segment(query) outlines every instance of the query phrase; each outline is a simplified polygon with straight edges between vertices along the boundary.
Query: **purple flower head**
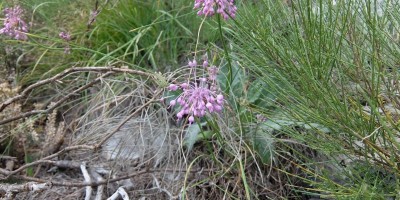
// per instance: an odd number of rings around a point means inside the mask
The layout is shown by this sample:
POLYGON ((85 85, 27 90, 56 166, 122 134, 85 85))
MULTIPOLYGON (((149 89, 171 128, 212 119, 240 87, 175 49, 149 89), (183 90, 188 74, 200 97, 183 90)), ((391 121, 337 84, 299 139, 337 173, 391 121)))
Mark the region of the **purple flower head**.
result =
POLYGON ((197 65, 197 61, 194 59, 193 61, 189 61, 188 66, 191 67, 196 67, 197 65))
POLYGON ((188 119, 190 124, 192 124, 194 121, 194 117, 192 116, 190 116, 189 119, 188 119))
MULTIPOLYGON (((192 86, 183 90, 182 94, 178 98, 177 103, 181 106, 181 111, 177 115, 178 120, 182 118, 184 114, 188 114, 192 117, 203 117, 207 112, 211 113, 222 110, 223 101, 218 101, 212 100, 218 97, 216 91, 211 90, 204 86, 192 86)), ((175 105, 176 101, 173 100, 171 106, 175 105)))
POLYGON ((16 7, 9 8, 5 8, 4 11, 5 18, 4 23, 3 22, 4 27, 0 29, 0 34, 8 35, 9 36, 15 39, 20 40, 26 40, 28 39, 26 34, 28 31, 28 25, 22 19, 23 11, 20 6, 14 6, 16 7))
POLYGON ((70 33, 66 32, 68 33, 64 32, 60 32, 59 35, 59 37, 66 41, 70 41, 71 39, 70 33))
POLYGON ((208 67, 209 63, 208 64, 208 60, 204 60, 203 62, 203 66, 204 68, 208 67))
MULTIPOLYGON (((69 42, 71 40, 71 36, 70 33, 66 32, 60 32, 59 35, 59 37, 63 39, 64 41, 69 42)), ((64 47, 64 53, 66 54, 70 54, 71 50, 70 46, 69 45, 68 43, 67 46, 64 47)))
POLYGON ((194 9, 196 9, 200 8, 200 9, 197 14, 200 16, 202 15, 207 16, 212 16, 216 13, 220 14, 225 20, 229 19, 229 17, 230 17, 234 18, 236 13, 237 8, 234 3, 234 0, 195 0, 194 9))
MULTIPOLYGON (((224 103, 224 99, 223 95, 219 92, 219 88, 216 83, 215 79, 206 78, 206 73, 198 73, 203 75, 197 77, 196 69, 194 64, 198 65, 197 64, 196 60, 194 60, 189 62, 189 66, 193 64, 193 66, 190 70, 193 76, 189 76, 189 80, 186 81, 178 86, 172 83, 168 88, 170 91, 174 91, 180 89, 183 91, 175 100, 170 101, 170 106, 174 106, 177 104, 181 107, 176 116, 178 120, 182 119, 187 114, 189 123, 193 123, 196 117, 202 117, 209 113, 220 112, 223 108, 224 103)), ((216 75, 217 71, 215 66, 212 67, 205 67, 208 69, 198 68, 202 71, 210 72, 210 68, 212 68, 211 71, 216 75)))
POLYGON ((176 91, 178 88, 178 86, 174 84, 170 84, 169 86, 169 90, 172 91, 176 91))
POLYGON ((183 89, 187 89, 189 85, 188 83, 183 83, 180 85, 183 89))

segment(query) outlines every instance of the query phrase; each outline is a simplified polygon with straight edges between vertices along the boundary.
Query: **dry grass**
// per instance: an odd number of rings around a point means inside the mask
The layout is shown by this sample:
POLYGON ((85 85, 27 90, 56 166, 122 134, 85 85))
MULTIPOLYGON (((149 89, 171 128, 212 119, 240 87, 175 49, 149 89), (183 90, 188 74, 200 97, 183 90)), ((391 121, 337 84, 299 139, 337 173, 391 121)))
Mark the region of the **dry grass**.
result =
MULTIPOLYGON (((87 195, 82 168, 83 163, 92 180, 93 190, 105 186, 101 194, 103 198, 111 196, 120 187, 124 187, 131 199, 176 199, 180 198, 195 199, 242 199, 246 198, 269 199, 279 199, 283 198, 300 199, 304 197, 292 190, 293 186, 308 187, 301 178, 294 177, 287 174, 304 175, 293 160, 288 160, 286 155, 280 154, 268 165, 260 164, 253 149, 244 136, 245 133, 231 125, 239 123, 229 107, 215 121, 220 129, 210 137, 197 142, 190 151, 183 145, 187 126, 177 127, 171 112, 163 102, 159 90, 155 90, 159 81, 153 81, 154 77, 160 80, 160 76, 141 77, 118 73, 113 76, 105 77, 87 89, 81 91, 79 96, 64 102, 58 108, 47 114, 40 133, 44 137, 35 144, 36 150, 34 157, 37 161, 30 164, 26 161, 19 160, 17 165, 2 174, 6 177, 15 177, 27 181, 46 182, 51 181, 54 185, 39 192, 19 191, 12 198, 19 199, 55 199, 59 198, 76 199, 87 195), (107 184, 99 183, 110 179, 107 184)), ((64 80, 66 82, 71 79, 77 83, 89 82, 98 76, 82 76, 76 74, 64 80)), ((21 152, 23 157, 30 156, 30 152, 21 152)), ((54 94, 53 101, 63 97, 54 94)), ((95 191, 91 196, 99 195, 99 191, 95 191)), ((61 90, 63 95, 69 92, 61 90)), ((37 120, 42 118, 30 117, 37 120)), ((74 88, 66 87, 66 90, 74 88)))

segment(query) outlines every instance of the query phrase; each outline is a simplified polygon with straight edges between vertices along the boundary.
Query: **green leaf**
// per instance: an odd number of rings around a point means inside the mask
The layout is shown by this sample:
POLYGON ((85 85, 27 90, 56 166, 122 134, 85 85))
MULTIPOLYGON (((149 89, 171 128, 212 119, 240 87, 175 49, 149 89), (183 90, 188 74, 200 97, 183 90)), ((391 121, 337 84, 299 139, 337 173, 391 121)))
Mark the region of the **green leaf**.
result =
POLYGON ((253 143, 255 151, 257 152, 260 157, 262 162, 265 164, 270 164, 272 160, 273 153, 275 148, 274 142, 274 138, 272 137, 271 133, 268 129, 270 128, 262 124, 259 124, 256 128, 255 135, 254 133, 253 143))
POLYGON ((258 100, 259 100, 262 93, 266 92, 266 85, 262 80, 258 79, 257 79, 252 83, 250 84, 247 95, 247 100, 248 98, 249 103, 254 103, 258 100))
MULTIPOLYGON (((245 74, 243 69, 241 67, 234 63, 232 63, 232 77, 231 86, 230 88, 232 93, 237 97, 238 97, 242 96, 244 89, 243 91, 244 84, 247 78, 245 74)), ((217 78, 217 79, 222 91, 225 91, 227 87, 227 82, 229 82, 228 79, 229 69, 228 65, 225 65, 220 68, 217 78)))
POLYGON ((267 83, 261 78, 259 78, 252 82, 251 82, 247 92, 247 101, 254 106, 265 108, 269 108, 274 109, 275 107, 275 101, 277 97, 272 88, 274 88, 267 83))
POLYGON ((200 126, 201 127, 206 125, 206 122, 199 124, 198 123, 194 123, 188 126, 187 131, 184 140, 184 144, 190 152, 196 142, 202 139, 208 138, 207 134, 208 135, 210 135, 209 131, 203 131, 204 135, 198 133, 202 133, 201 132, 200 126))

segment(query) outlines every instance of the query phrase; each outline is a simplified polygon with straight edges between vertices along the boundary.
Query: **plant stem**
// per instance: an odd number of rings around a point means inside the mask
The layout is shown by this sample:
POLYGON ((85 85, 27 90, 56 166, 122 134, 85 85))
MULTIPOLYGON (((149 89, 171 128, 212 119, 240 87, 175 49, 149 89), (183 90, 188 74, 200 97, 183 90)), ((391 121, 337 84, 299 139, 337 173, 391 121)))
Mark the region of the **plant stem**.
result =
POLYGON ((225 42, 222 30, 221 18, 220 15, 217 15, 217 18, 219 30, 221 40, 225 55, 226 59, 227 57, 228 67, 228 76, 226 84, 225 92, 226 94, 230 93, 230 89, 232 82, 233 79, 232 74, 232 68, 231 59, 230 59, 228 50, 226 45, 225 42))

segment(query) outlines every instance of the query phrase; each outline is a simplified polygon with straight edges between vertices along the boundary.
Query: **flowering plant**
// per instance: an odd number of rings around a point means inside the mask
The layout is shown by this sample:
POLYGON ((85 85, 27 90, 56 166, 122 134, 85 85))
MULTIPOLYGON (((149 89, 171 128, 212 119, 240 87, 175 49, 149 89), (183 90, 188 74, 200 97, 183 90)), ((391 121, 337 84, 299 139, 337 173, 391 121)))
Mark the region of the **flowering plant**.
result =
MULTIPOLYGON (((60 32, 59 35, 59 37, 65 41, 65 42, 69 42, 71 40, 71 36, 69 32, 60 32)), ((71 49, 68 43, 67 44, 64 48, 64 53, 66 54, 70 54, 71 49)))
POLYGON ((20 40, 27 40, 27 37, 26 32, 28 32, 28 27, 26 23, 22 19, 23 11, 21 7, 19 6, 15 6, 11 8, 5 8, 4 10, 5 18, 4 23, 4 27, 0 29, 0 34, 8 35, 9 36, 15 39, 20 40))
POLYGON ((194 10, 195 9, 201 8, 200 9, 197 14, 201 16, 201 15, 208 16, 212 16, 216 13, 220 14, 225 20, 229 19, 229 17, 230 17, 234 18, 236 13, 237 8, 234 3, 234 0, 195 0, 194 10))
POLYGON ((195 117, 202 117, 206 115, 206 113, 212 113, 221 111, 223 108, 224 100, 224 96, 220 92, 216 79, 218 70, 216 66, 210 66, 206 57, 203 60, 202 65, 198 65, 196 60, 189 61, 188 66, 190 69, 190 73, 189 78, 185 82, 178 84, 172 84, 167 88, 171 91, 182 90, 182 92, 179 96, 174 99, 170 101, 170 106, 180 105, 180 109, 176 116, 178 120, 182 119, 185 115, 189 117, 188 118, 189 123, 193 123, 195 121, 195 117), (197 75, 198 67, 201 66, 202 68, 200 77, 197 75))

